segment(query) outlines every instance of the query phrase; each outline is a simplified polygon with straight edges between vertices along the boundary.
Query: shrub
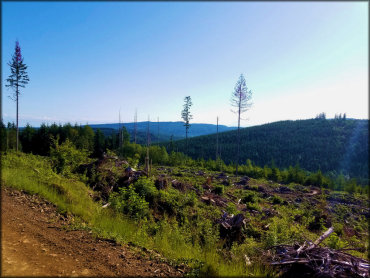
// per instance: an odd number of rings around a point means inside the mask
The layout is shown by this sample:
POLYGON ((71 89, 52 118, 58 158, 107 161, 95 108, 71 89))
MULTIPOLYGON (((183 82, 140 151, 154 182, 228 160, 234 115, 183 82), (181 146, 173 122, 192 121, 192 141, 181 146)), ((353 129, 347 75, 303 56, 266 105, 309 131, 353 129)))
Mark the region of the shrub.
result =
POLYGON ((336 223, 332 226, 334 227, 334 231, 338 236, 342 236, 343 234, 343 225, 340 223, 336 223))
POLYGON ((70 142, 68 138, 63 144, 59 144, 59 138, 55 139, 52 139, 54 146, 50 150, 50 156, 53 163, 54 169, 56 172, 68 177, 76 170, 79 165, 88 161, 88 157, 89 153, 87 150, 78 150, 71 141, 70 142))
POLYGON ((273 204, 279 204, 283 203, 283 201, 281 197, 276 195, 274 195, 272 199, 273 204))
POLYGON ((235 204, 230 202, 230 204, 229 202, 226 208, 226 212, 228 212, 230 214, 234 214, 235 216, 238 212, 238 211, 235 204))
POLYGON ((224 186, 222 185, 216 185, 213 190, 213 191, 215 194, 222 195, 224 192, 224 186))
POLYGON ((247 209, 252 210, 258 211, 260 212, 262 210, 260 206, 256 203, 247 203, 246 205, 247 209))
POLYGON ((241 200, 244 204, 250 203, 254 203, 256 202, 258 198, 256 194, 257 193, 252 192, 250 193, 248 193, 243 196, 241 200))
POLYGON ((145 199, 137 193, 135 191, 132 185, 127 188, 120 188, 119 193, 111 193, 109 200, 113 207, 119 211, 132 217, 138 219, 143 218, 148 216, 149 210, 149 203, 145 201, 145 199))
POLYGON ((185 195, 184 205, 186 206, 190 206, 192 207, 196 204, 197 200, 197 196, 195 192, 193 191, 191 191, 191 192, 185 195))
POLYGON ((140 196, 144 197, 146 201, 151 202, 153 202, 154 198, 158 195, 158 191, 155 186, 154 182, 152 180, 145 177, 141 177, 134 185, 135 192, 137 192, 140 196))
POLYGON ((330 248, 335 249, 339 249, 343 248, 346 244, 340 239, 338 235, 335 232, 330 235, 330 236, 327 240, 327 244, 330 248))
POLYGON ((163 211, 168 213, 170 215, 176 215, 177 212, 179 208, 179 203, 180 195, 179 191, 178 191, 174 189, 170 189, 166 191, 160 190, 158 194, 158 205, 163 211))

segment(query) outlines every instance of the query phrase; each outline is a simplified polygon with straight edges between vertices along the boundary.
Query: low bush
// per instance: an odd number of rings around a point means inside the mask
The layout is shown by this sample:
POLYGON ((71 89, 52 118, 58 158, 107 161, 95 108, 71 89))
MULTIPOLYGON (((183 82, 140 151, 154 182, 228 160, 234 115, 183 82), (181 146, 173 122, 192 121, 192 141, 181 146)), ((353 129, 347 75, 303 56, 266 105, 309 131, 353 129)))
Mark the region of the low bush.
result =
POLYGON ((147 202, 152 203, 157 196, 158 195, 158 191, 154 183, 151 179, 144 177, 140 177, 139 179, 134 185, 135 192, 137 192, 140 196, 144 197, 147 202))
POLYGON ((224 192, 224 186, 222 185, 216 185, 213 190, 214 193, 218 195, 222 195, 224 192))
POLYGON ((115 192, 110 195, 109 200, 112 206, 117 210, 134 218, 139 219, 147 217, 149 213, 149 203, 145 201, 145 197, 137 193, 132 185, 127 188, 120 188, 118 193, 115 192))
POLYGON ((245 204, 250 203, 256 203, 258 199, 257 194, 254 192, 249 192, 251 193, 247 193, 242 197, 241 201, 245 204))
POLYGON ((78 166, 89 161, 88 157, 89 153, 87 150, 81 150, 77 149, 71 141, 67 140, 61 144, 59 144, 59 138, 55 139, 52 139, 53 145, 50 150, 50 156, 53 163, 53 166, 56 172, 63 175, 67 177, 71 177, 76 170, 78 166))
POLYGON ((272 203, 275 204, 282 204, 283 202, 283 200, 280 196, 274 195, 272 199, 272 203))

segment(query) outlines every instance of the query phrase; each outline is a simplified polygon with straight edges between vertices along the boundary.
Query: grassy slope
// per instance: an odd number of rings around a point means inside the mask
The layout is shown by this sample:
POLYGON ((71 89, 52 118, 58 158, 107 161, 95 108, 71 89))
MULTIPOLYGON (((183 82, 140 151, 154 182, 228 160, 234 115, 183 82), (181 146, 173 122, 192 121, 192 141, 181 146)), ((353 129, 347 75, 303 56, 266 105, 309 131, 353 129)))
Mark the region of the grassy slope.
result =
POLYGON ((33 194, 37 194, 55 204, 63 212, 72 214, 85 224, 97 235, 113 239, 119 242, 130 243, 143 247, 156 250, 173 262, 188 262, 190 266, 200 269, 203 264, 201 271, 206 274, 214 273, 220 275, 232 275, 236 276, 247 275, 261 275, 265 276, 267 272, 257 265, 246 268, 244 261, 234 262, 227 262, 217 254, 214 246, 209 246, 202 249, 198 246, 187 244, 180 232, 176 229, 170 226, 165 227, 154 236, 150 236, 140 227, 143 223, 137 223, 108 209, 103 209, 99 203, 93 202, 91 198, 92 192, 84 183, 76 180, 63 178, 52 171, 50 162, 47 158, 28 154, 10 152, 2 157, 2 184, 33 194))
MULTIPOLYGON (((56 204, 60 210, 74 215, 96 234, 100 236, 113 239, 123 243, 132 243, 139 246, 158 251, 174 263, 188 262, 194 269, 195 273, 211 274, 240 276, 263 275, 274 273, 257 262, 267 246, 284 243, 301 242, 305 239, 314 240, 321 234, 323 230, 312 232, 306 228, 314 219, 314 210, 322 211, 330 217, 339 237, 331 237, 322 244, 341 248, 348 244, 352 247, 359 248, 360 251, 351 251, 353 255, 359 256, 364 258, 368 257, 368 233, 367 229, 368 213, 366 196, 352 195, 341 192, 324 191, 312 196, 313 191, 321 189, 292 184, 287 185, 289 193, 278 193, 282 185, 264 180, 250 180, 248 189, 232 185, 224 187, 225 192, 218 196, 228 203, 226 210, 232 210, 236 213, 242 212, 248 219, 245 242, 234 246, 228 251, 222 248, 222 242, 217 241, 202 247, 190 243, 181 227, 165 219, 155 235, 149 235, 146 221, 137 222, 109 209, 103 209, 100 203, 93 202, 90 196, 94 193, 83 183, 76 180, 63 178, 52 171, 48 158, 20 153, 16 154, 10 152, 2 158, 2 181, 5 185, 24 190, 32 194, 37 194, 56 204), (238 199, 249 194, 255 195, 256 201, 237 206, 227 195, 232 194, 238 199), (244 259, 246 253, 255 264, 247 268, 244 259), (217 249, 223 251, 217 253, 217 249)), ((207 183, 208 177, 212 177, 211 189, 221 185, 222 180, 216 178, 220 173, 190 167, 160 167, 153 170, 154 175, 164 175, 200 190, 202 196, 210 193, 201 186, 207 183), (207 173, 198 176, 199 169, 207 173)), ((222 208, 212 205, 207 205, 198 199, 193 207, 187 207, 202 219, 206 219, 208 212, 211 223, 221 215, 222 208)), ((231 184, 238 182, 238 178, 229 176, 231 184)))

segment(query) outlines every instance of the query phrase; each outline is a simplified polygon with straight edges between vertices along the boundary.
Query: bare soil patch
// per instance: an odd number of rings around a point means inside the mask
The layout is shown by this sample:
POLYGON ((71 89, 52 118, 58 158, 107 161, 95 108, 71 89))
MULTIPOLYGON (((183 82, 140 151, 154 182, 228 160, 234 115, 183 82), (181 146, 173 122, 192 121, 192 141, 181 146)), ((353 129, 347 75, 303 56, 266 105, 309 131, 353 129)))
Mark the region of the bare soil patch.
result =
POLYGON ((70 219, 58 213, 54 205, 36 196, 27 194, 13 189, 2 187, 1 192, 1 213, 2 217, 1 242, 2 247, 1 268, 1 276, 114 276, 182 276, 185 270, 171 266, 162 259, 160 255, 152 251, 138 249, 128 245, 123 246, 112 241, 96 238, 90 232, 83 230, 71 230, 67 229, 70 219))

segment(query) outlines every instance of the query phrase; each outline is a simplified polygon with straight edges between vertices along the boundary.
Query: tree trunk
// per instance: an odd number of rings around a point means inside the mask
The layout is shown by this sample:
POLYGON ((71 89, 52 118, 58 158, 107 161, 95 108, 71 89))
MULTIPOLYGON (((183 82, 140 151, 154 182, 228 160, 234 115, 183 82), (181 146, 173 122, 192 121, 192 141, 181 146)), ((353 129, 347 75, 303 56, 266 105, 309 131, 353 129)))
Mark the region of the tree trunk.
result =
POLYGON ((237 149, 236 166, 236 177, 238 174, 238 167, 239 161, 240 145, 240 123, 241 107, 241 91, 239 94, 239 101, 238 118, 238 124, 237 141, 237 149))
POLYGON ((19 136, 18 118, 19 118, 18 114, 19 104, 18 100, 19 100, 18 84, 18 80, 17 79, 16 90, 16 151, 18 152, 19 136))
POLYGON ((186 126, 186 154, 188 154, 188 126, 186 126))

